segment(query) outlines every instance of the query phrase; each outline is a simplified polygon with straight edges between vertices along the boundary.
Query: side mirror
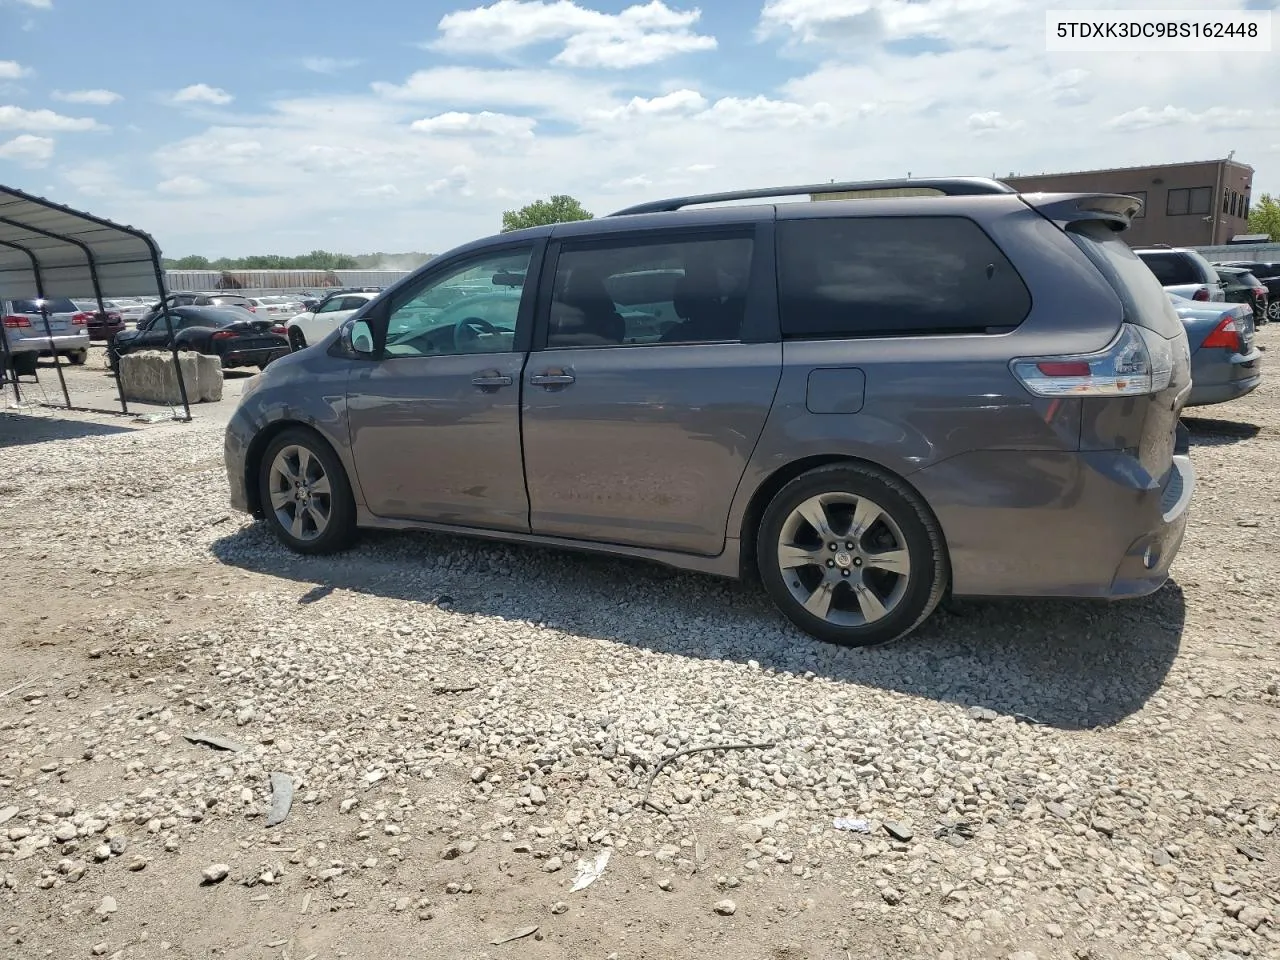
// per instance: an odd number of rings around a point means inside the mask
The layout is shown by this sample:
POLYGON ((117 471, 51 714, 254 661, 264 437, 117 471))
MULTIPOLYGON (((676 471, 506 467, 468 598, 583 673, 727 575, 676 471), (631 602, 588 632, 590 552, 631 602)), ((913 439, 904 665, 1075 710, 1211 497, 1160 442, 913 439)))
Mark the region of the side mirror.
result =
POLYGON ((368 323, 363 320, 353 320, 343 325, 341 335, 344 347, 352 353, 370 358, 374 352, 374 340, 372 331, 368 323))

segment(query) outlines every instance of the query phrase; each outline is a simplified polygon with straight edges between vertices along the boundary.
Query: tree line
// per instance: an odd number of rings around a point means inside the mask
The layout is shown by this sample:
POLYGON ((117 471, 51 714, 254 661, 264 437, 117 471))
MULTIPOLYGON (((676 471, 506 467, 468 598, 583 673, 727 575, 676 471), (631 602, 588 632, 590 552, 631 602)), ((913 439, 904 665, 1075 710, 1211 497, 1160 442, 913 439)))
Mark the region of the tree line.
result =
POLYGON ((374 253, 354 255, 315 250, 310 253, 294 256, 263 254, 234 258, 224 257, 213 259, 200 255, 191 255, 179 258, 167 258, 163 261, 165 269, 180 270, 374 270, 378 269, 411 270, 430 260, 433 254, 419 252, 399 253, 374 253))

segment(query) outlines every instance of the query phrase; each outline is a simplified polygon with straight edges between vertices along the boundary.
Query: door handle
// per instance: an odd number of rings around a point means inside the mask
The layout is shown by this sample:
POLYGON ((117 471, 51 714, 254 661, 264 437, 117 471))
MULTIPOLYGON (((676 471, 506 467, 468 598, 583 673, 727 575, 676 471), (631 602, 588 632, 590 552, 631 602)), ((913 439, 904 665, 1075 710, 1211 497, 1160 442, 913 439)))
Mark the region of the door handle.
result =
POLYGON ((551 373, 539 374, 531 376, 529 382, 533 385, 548 387, 553 386, 562 386, 574 383, 576 379, 573 374, 563 372, 559 373, 551 373))
POLYGON ((506 386, 510 386, 513 382, 513 378, 505 375, 482 375, 472 378, 473 385, 483 388, 494 388, 506 386))

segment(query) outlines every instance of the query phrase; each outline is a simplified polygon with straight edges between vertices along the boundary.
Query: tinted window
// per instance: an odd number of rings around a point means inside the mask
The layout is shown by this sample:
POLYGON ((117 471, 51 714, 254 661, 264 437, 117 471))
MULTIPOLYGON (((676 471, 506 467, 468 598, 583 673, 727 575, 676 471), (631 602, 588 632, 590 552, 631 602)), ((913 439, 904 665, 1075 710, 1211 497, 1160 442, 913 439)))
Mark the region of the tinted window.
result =
POLYGON ((1116 232, 1101 223, 1085 221, 1076 225, 1067 233, 1103 273, 1122 300, 1129 317, 1168 336, 1181 325, 1172 309, 1169 297, 1161 287, 1157 273, 1155 277, 1147 257, 1177 259, 1177 255, 1161 253, 1136 255, 1116 232))
POLYGON ((1203 279, 1189 258, 1177 253, 1141 253, 1140 257, 1163 286, 1203 283, 1203 279))
POLYGON ((1031 308, 1030 294, 1011 264, 975 222, 957 217, 905 217, 792 220, 778 223, 780 302, 783 335, 792 338, 984 332, 993 328, 1011 328, 1020 324, 1031 308))
POLYGON ((731 341, 739 339, 744 316, 753 242, 748 235, 623 242, 615 244, 566 245, 558 257, 548 331, 548 347, 731 341))
POLYGON ((360 309, 369 301, 364 298, 360 297, 347 297, 343 299, 341 309, 345 311, 355 311, 360 309))
MULTIPOLYGON (((47 298, 44 302, 46 310, 50 313, 75 313, 80 311, 74 302, 67 298, 47 298)), ((30 299, 21 299, 13 301, 14 312, 21 314, 41 314, 40 300, 32 298, 30 299)))

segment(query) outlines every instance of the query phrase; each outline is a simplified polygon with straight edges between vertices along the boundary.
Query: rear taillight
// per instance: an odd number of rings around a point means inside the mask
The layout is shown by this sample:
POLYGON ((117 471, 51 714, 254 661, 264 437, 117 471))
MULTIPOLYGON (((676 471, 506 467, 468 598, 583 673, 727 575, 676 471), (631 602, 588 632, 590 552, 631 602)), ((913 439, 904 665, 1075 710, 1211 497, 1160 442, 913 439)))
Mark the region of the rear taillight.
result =
POLYGON ((1224 314, 1220 322, 1203 342, 1202 346, 1208 348, 1226 348, 1238 353, 1241 349, 1240 325, 1235 316, 1230 314, 1224 314))
POLYGON ((1196 290, 1191 299, 1202 302, 1206 302, 1210 300, 1208 288, 1202 287, 1196 290))
POLYGON ((82 312, 73 315, 71 321, 73 325, 82 326, 87 325, 91 319, 91 314, 82 312))
POLYGON ((270 332, 277 335, 286 335, 287 331, 285 326, 281 324, 275 324, 270 328, 270 332))
POLYGON ((1266 296, 1268 292, 1266 288, 1253 288, 1252 291, 1253 295, 1260 298, 1266 296))
POLYGON ((257 309, 255 305, 249 304, 246 309, 250 312, 256 313, 257 309))
POLYGON ((1033 395, 1045 397, 1079 396, 1114 397, 1156 393, 1168 387, 1172 377, 1174 357, 1173 345, 1155 332, 1130 324, 1122 324, 1119 335, 1103 350, 1093 354, 1015 359, 1010 365, 1014 374, 1033 395))
POLYGON ((225 330, 215 331, 211 336, 211 340, 223 340, 232 339, 238 336, 236 332, 225 330))
POLYGON ((3 318, 3 326, 10 329, 17 328, 28 328, 32 326, 30 319, 22 315, 8 315, 3 318))

